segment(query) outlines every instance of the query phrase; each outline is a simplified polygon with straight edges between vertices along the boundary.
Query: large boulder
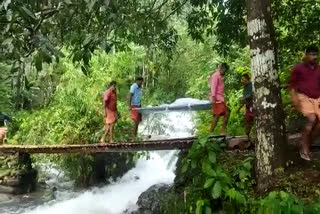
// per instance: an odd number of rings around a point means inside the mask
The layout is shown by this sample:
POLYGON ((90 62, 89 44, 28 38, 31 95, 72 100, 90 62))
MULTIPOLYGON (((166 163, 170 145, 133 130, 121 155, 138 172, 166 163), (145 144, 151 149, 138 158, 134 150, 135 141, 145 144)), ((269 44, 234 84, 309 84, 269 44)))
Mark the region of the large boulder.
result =
POLYGON ((236 137, 238 138, 233 138, 229 139, 227 145, 227 149, 232 150, 238 149, 240 150, 244 150, 248 149, 253 146, 253 144, 248 138, 244 137, 236 137))
POLYGON ((114 181, 118 179, 117 178, 121 177, 127 172, 134 167, 135 163, 134 158, 134 153, 128 153, 109 153, 95 154, 94 157, 93 168, 93 172, 90 178, 89 185, 105 185, 106 183, 110 183, 110 181, 114 181))
POLYGON ((16 154, 6 155, 0 155, 0 193, 7 194, 22 194, 30 192, 34 190, 35 188, 37 176, 37 171, 32 168, 31 159, 29 154, 20 154, 16 154))
POLYGON ((139 207, 137 211, 131 213, 134 214, 163 214, 163 211, 161 205, 162 200, 164 200, 164 196, 170 191, 171 187, 170 185, 166 184, 158 184, 154 185, 149 188, 139 196, 137 203, 138 207, 139 207))

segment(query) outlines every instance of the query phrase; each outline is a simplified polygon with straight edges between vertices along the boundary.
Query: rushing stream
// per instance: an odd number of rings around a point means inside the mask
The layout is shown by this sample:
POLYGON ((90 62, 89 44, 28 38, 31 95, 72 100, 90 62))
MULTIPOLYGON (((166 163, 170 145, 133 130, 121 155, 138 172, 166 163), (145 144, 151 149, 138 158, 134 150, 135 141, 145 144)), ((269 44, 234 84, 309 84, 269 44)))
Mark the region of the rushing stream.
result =
MULTIPOLYGON (((169 184, 173 182, 175 176, 174 172, 178 151, 156 151, 149 153, 149 159, 143 157, 138 160, 135 167, 133 168, 115 182, 100 188, 95 188, 85 191, 76 192, 72 190, 72 181, 66 180, 64 174, 53 166, 46 166, 45 170, 48 175, 46 182, 48 186, 57 186, 58 190, 55 195, 55 199, 49 200, 41 200, 41 193, 34 193, 15 198, 9 202, 0 204, 0 213, 11 214, 86 214, 120 214, 126 211, 133 211, 137 209, 136 205, 139 195, 151 186, 160 183, 165 183, 169 184)), ((151 139, 167 138, 188 137, 193 135, 195 130, 192 118, 194 113, 188 111, 186 112, 168 112, 154 113, 144 116, 144 121, 141 125, 139 132, 144 136, 151 135, 151 139)), ((199 103, 204 102, 192 99, 183 98, 170 105, 179 105, 199 103)))

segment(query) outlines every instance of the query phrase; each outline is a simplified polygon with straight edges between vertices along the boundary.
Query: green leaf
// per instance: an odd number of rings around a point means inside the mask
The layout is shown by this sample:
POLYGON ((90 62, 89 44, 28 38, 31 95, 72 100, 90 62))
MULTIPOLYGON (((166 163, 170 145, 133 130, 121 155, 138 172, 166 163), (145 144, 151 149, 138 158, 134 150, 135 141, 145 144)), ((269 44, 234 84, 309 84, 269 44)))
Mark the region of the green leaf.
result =
POLYGON ((236 197, 236 190, 233 188, 229 189, 226 193, 226 196, 230 198, 231 199, 235 199, 236 197))
POLYGON ((270 192, 268 196, 269 199, 276 199, 278 195, 278 193, 273 191, 274 192, 270 192))
POLYGON ((282 200, 286 200, 288 197, 288 193, 284 192, 285 191, 280 191, 280 196, 282 200))
POLYGON ((208 206, 206 206, 205 209, 205 214, 212 214, 212 211, 210 207, 208 206))
POLYGON ((198 200, 196 204, 196 214, 202 214, 202 208, 204 204, 204 201, 202 200, 198 200))
POLYGON ((204 185, 204 188, 208 188, 211 187, 215 179, 211 178, 209 179, 207 179, 204 185))
POLYGON ((42 62, 44 62, 48 63, 48 64, 52 62, 52 56, 51 56, 49 51, 47 50, 45 46, 41 46, 40 49, 42 62))
POLYGON ((211 194, 213 199, 216 199, 220 197, 221 195, 221 190, 222 190, 220 181, 217 181, 213 187, 212 190, 211 194))
POLYGON ((3 46, 10 45, 12 44, 13 39, 12 38, 9 38, 5 39, 2 43, 3 46))
POLYGON ((89 10, 89 11, 93 11, 92 10, 96 2, 96 0, 91 0, 87 2, 89 10))
POLYGON ((25 14, 26 14, 35 21, 37 20, 37 19, 33 13, 28 9, 24 6, 21 7, 21 8, 25 14))
POLYGON ((247 170, 251 170, 252 167, 250 162, 246 162, 243 164, 244 168, 246 168, 247 170))
POLYGON ((205 138, 201 138, 199 141, 199 144, 200 142, 201 146, 205 146, 205 145, 207 141, 207 139, 205 138))
POLYGON ((189 166, 189 162, 187 160, 183 165, 181 171, 183 173, 184 173, 188 170, 189 166))
POLYGON ((239 176, 241 180, 245 178, 249 175, 246 171, 242 170, 239 171, 239 176))
POLYGON ((92 40, 92 35, 91 34, 87 34, 85 40, 83 42, 83 46, 85 46, 89 44, 92 40))
POLYGON ((246 200, 244 196, 244 194, 243 196, 240 192, 236 191, 236 196, 235 194, 236 198, 235 198, 238 203, 243 204, 247 201, 246 200))
POLYGON ((191 166, 193 170, 194 169, 197 167, 197 161, 193 159, 191 162, 191 166))
POLYGON ((215 153, 211 151, 210 153, 209 151, 209 159, 211 163, 215 164, 216 162, 216 154, 215 153))
POLYGON ((207 175, 215 177, 216 176, 216 172, 212 169, 211 164, 208 160, 205 160, 202 165, 202 169, 203 173, 207 174, 207 175))
POLYGON ((34 59, 34 63, 37 70, 37 71, 41 71, 42 69, 42 55, 39 51, 39 53, 35 55, 34 59))

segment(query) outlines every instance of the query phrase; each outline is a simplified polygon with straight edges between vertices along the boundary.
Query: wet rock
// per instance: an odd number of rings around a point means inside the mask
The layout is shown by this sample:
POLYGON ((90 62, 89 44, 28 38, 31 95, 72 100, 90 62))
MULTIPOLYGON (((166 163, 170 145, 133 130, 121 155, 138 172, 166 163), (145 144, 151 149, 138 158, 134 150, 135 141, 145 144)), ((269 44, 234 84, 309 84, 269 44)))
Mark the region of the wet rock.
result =
POLYGON ((19 186, 20 184, 21 183, 19 178, 10 178, 6 180, 5 180, 4 184, 10 186, 19 186))
POLYGON ((35 188, 37 175, 37 171, 32 168, 30 154, 14 154, 12 155, 0 155, 0 193, 13 194, 21 194, 30 192, 34 190, 35 188))
POLYGON ((1 203, 8 201, 10 201, 12 197, 11 195, 5 194, 1 194, 0 192, 0 202, 3 202, 1 203))
POLYGON ((133 167, 134 167, 135 162, 133 156, 134 158, 134 153, 110 153, 106 154, 94 154, 93 172, 91 176, 89 181, 89 185, 104 185, 113 181, 122 176, 133 167))
POLYGON ((252 145, 250 141, 246 138, 233 138, 228 141, 228 147, 227 145, 228 149, 234 150, 232 149, 238 149, 242 150, 249 149, 252 145))
POLYGON ((9 169, 3 169, 5 170, 0 170, 0 178, 5 178, 3 177, 7 176, 11 174, 11 170, 9 169))
POLYGON ((138 207, 139 207, 137 211, 133 212, 130 213, 132 214, 162 214, 163 212, 161 208, 161 201, 163 196, 167 193, 168 193, 171 188, 171 186, 166 184, 157 184, 155 185, 154 185, 149 188, 139 196, 137 203, 138 207))
POLYGON ((16 188, 3 185, 0 185, 0 193, 11 194, 15 194, 17 189, 16 188))

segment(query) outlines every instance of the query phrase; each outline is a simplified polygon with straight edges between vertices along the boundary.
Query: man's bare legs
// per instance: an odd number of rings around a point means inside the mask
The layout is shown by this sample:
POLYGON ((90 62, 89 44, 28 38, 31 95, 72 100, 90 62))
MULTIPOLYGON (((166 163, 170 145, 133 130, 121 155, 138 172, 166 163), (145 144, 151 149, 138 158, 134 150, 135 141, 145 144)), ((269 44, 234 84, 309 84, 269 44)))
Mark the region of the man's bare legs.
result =
POLYGON ((134 124, 133 133, 134 137, 137 137, 138 128, 139 124, 139 122, 135 121, 134 120, 134 124))
POLYGON ((314 126, 316 126, 317 118, 315 114, 310 114, 306 116, 307 120, 307 123, 304 128, 303 136, 302 140, 302 144, 300 152, 301 157, 306 160, 310 160, 310 147, 312 143, 313 137, 314 128, 318 128, 314 126))
POLYGON ((223 125, 220 132, 221 135, 226 135, 226 130, 229 118, 229 111, 227 110, 224 116, 224 120, 223 125))
POLYGON ((105 139, 108 134, 110 130, 110 128, 109 124, 105 124, 104 129, 104 133, 100 141, 101 143, 105 143, 105 139))
POLYGON ((320 135, 320 120, 318 119, 316 124, 313 128, 311 135, 311 140, 309 146, 310 149, 312 145, 312 144, 320 135))
POLYGON ((213 118, 210 129, 210 133, 213 133, 219 120, 220 115, 219 117, 219 115, 214 115, 213 118))
POLYGON ((246 120, 245 127, 245 132, 249 140, 250 140, 250 133, 253 125, 253 121, 249 120, 247 122, 246 120))
POLYGON ((111 123, 110 125, 109 123, 109 135, 110 137, 109 142, 112 143, 113 143, 113 135, 114 127, 115 123, 111 123))
POLYGON ((315 140, 320 136, 320 118, 319 120, 318 118, 317 123, 314 128, 313 131, 312 135, 312 139, 315 140))
MULTIPOLYGON (((226 135, 226 128, 228 123, 229 115, 229 111, 226 111, 225 115, 223 117, 224 119, 222 127, 220 132, 222 136, 223 135, 226 135)), ((216 127, 220 117, 222 116, 219 115, 214 115, 213 118, 210 129, 210 133, 213 133, 216 127)))

